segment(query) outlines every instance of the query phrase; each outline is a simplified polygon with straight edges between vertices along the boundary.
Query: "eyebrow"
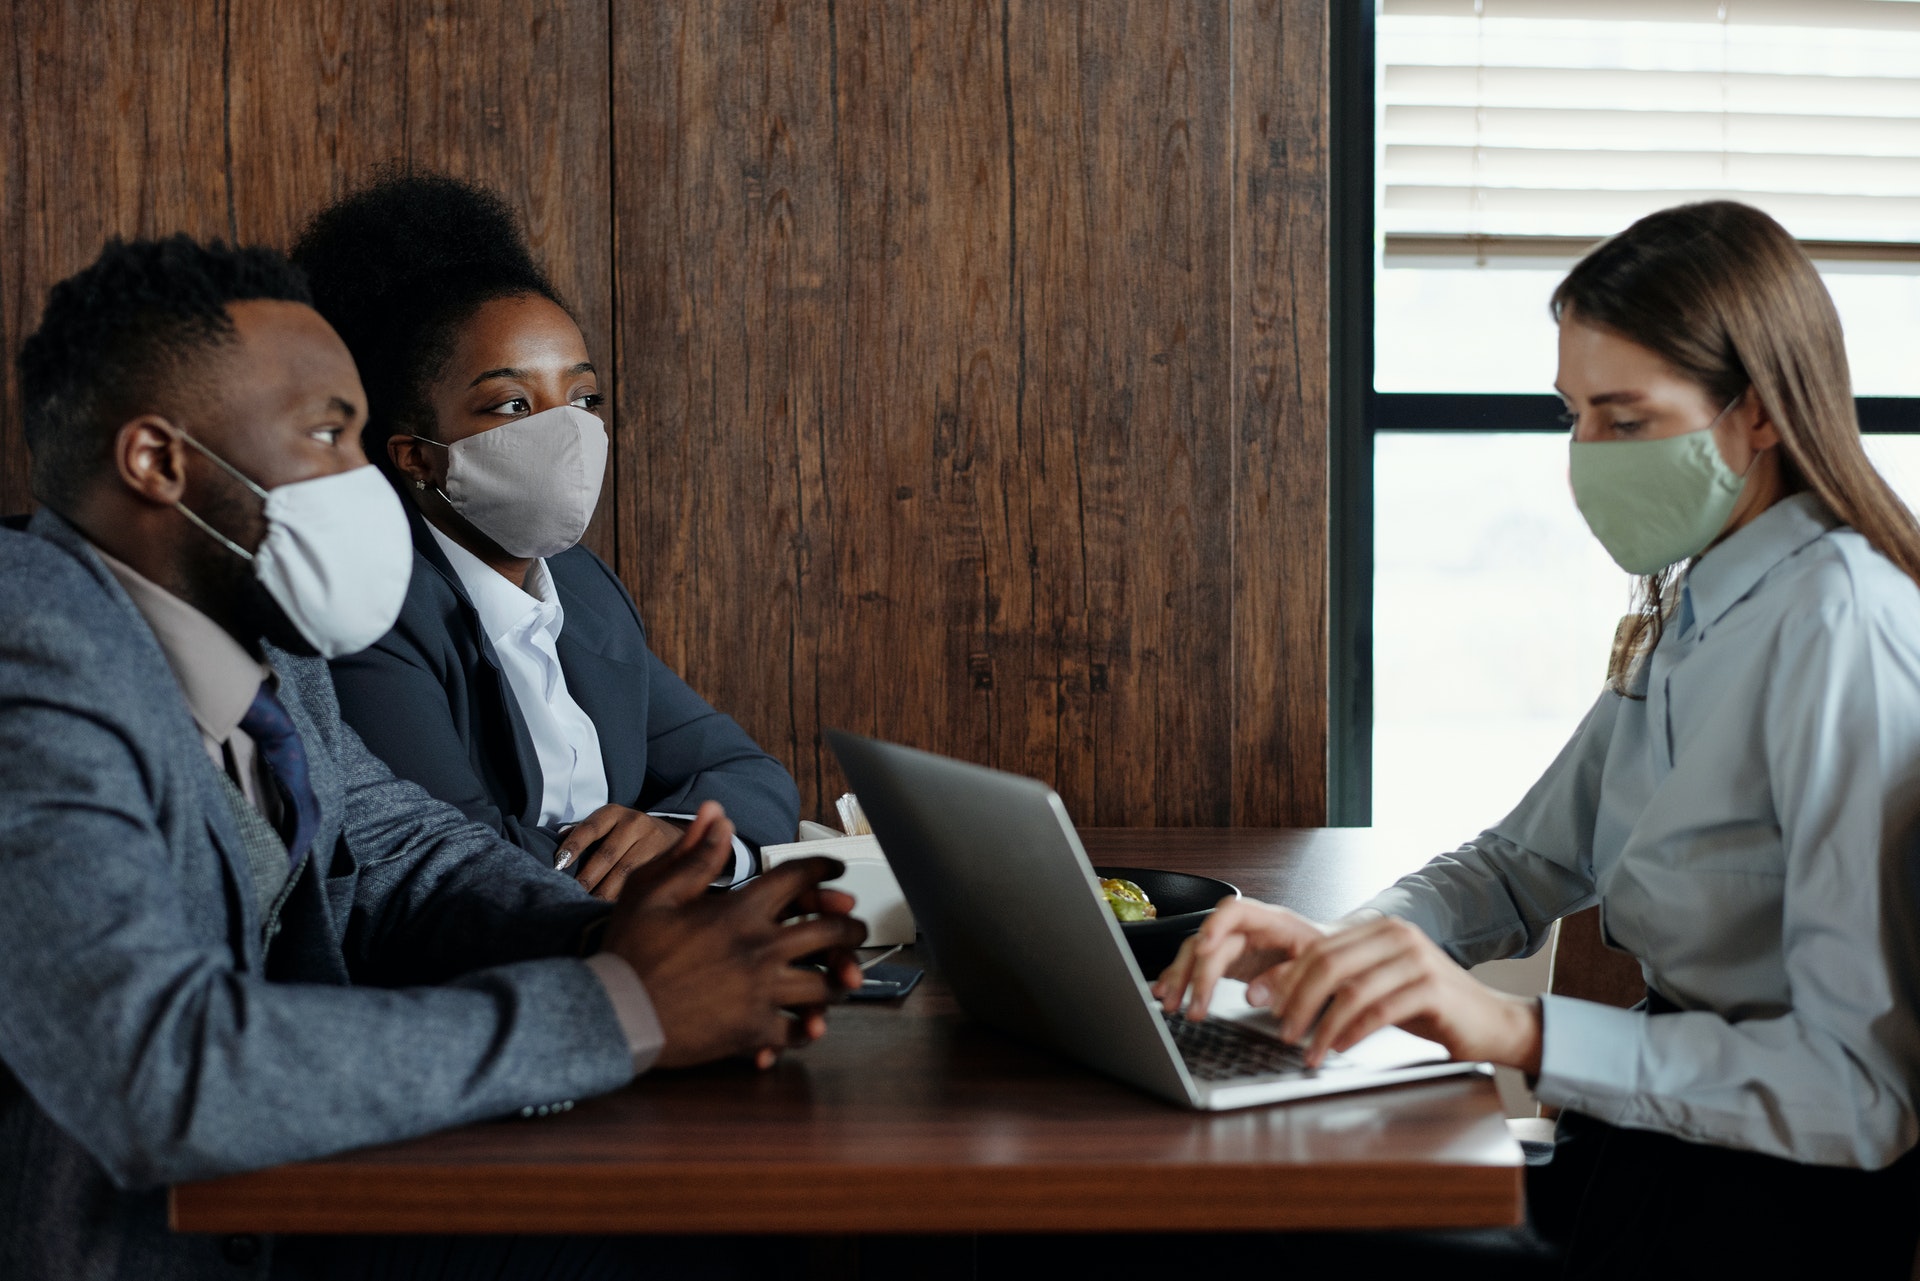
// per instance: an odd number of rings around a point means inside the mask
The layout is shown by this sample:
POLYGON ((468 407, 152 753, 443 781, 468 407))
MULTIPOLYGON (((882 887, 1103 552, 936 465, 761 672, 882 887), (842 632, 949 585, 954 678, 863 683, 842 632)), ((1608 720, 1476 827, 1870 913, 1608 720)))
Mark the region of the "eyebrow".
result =
POLYGON ((351 419, 359 416, 361 411, 359 406, 341 396, 330 396, 328 400, 329 408, 351 419))
MULTIPOLYGON (((1647 399, 1645 393, 1633 390, 1623 390, 1602 393, 1589 398, 1588 404, 1592 406, 1638 403, 1647 399)), ((1570 399, 1564 391, 1556 383, 1554 390, 1564 401, 1570 399)))
MULTIPOLYGON (((498 378, 507 378, 525 381, 530 375, 528 370, 511 367, 502 367, 482 372, 470 382, 469 389, 476 387, 483 382, 498 378)), ((597 372, 591 362, 581 362, 564 371, 568 376, 597 372)))

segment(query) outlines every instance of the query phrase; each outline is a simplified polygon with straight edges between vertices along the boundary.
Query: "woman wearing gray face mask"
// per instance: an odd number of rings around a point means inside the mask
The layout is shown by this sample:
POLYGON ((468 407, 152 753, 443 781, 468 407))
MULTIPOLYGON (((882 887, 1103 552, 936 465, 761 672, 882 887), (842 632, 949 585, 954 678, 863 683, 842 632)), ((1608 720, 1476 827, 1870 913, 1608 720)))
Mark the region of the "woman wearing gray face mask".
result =
POLYGON ((752 875, 758 845, 792 839, 799 813, 791 777, 729 718, 711 708, 648 649, 637 609, 609 567, 579 543, 597 504, 609 448, 599 378, 579 328, 531 259, 511 213, 492 193, 441 177, 395 175, 317 215, 292 254, 311 279, 318 309, 338 329, 360 367, 371 405, 366 447, 407 499, 416 555, 413 582, 398 626, 371 649, 333 664, 343 717, 392 768, 611 900, 634 869, 671 848, 702 801, 721 802, 740 834, 733 877, 752 875))

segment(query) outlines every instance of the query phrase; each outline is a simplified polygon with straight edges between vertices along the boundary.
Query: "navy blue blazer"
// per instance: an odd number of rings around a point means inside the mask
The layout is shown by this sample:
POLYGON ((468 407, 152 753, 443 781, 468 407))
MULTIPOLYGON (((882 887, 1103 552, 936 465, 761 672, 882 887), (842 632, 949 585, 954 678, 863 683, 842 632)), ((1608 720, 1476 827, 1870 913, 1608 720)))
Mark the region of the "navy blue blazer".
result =
MULTIPOLYGON (((538 823, 543 780, 526 722, 467 591, 418 513, 408 505, 416 553, 411 583, 398 623, 371 648, 331 663, 342 717, 393 771, 551 864, 561 833, 538 823)), ((636 604, 609 566, 587 548, 578 545, 546 560, 565 614, 556 648, 570 693, 597 728, 611 802, 645 811, 689 813, 708 798, 722 803, 742 839, 754 847, 794 840, 799 810, 798 790, 786 769, 760 749, 733 719, 717 711, 650 651, 636 604)))

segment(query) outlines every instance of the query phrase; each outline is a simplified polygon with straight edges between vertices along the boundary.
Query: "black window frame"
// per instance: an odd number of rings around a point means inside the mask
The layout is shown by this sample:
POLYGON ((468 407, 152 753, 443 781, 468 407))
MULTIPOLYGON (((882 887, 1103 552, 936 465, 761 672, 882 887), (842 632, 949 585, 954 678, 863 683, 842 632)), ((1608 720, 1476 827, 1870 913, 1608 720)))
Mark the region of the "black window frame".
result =
MULTIPOLYGON (((1378 0, 1337 0, 1331 10, 1329 36, 1329 254, 1330 306, 1328 780, 1328 824, 1367 827, 1372 821, 1374 513, 1374 435, 1379 432, 1564 432, 1559 399, 1551 395, 1423 393, 1383 393, 1374 391, 1376 110, 1378 0)), ((1859 397, 1856 401, 1864 434, 1920 434, 1920 397, 1859 397)))

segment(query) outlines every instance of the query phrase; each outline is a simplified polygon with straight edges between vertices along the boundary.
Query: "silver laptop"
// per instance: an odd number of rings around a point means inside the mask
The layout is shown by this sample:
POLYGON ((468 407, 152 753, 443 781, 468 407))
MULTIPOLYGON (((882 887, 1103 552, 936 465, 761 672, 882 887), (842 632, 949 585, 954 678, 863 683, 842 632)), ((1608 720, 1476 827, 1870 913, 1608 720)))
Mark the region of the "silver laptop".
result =
POLYGON ((1309 1071, 1297 1050, 1276 1036, 1272 1015, 1239 1001, 1238 1008, 1196 1023, 1160 1011, 1105 901, 1086 854, 1057 794, 1037 781, 830 729, 832 746, 891 865, 937 966, 971 1016, 1173 1102, 1202 1110, 1221 1110, 1489 1070, 1482 1064, 1449 1062, 1441 1045, 1387 1028, 1309 1071))

